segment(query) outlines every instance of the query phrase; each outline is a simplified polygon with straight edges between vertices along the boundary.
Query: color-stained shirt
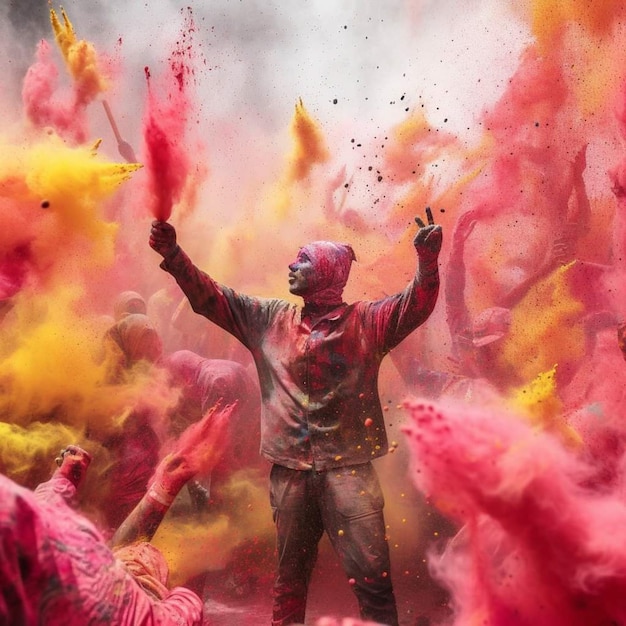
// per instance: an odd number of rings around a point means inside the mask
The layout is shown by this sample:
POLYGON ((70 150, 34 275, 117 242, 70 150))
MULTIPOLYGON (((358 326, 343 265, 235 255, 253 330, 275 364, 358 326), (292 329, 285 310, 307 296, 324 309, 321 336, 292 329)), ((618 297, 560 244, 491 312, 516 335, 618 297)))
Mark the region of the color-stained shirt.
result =
POLYGON ((388 452, 387 436, 378 391, 378 375, 382 358, 396 345, 429 317, 437 300, 439 281, 437 272, 421 278, 419 272, 402 292, 376 301, 341 304, 314 319, 306 314, 306 309, 283 300, 247 296, 218 283, 196 267, 181 249, 161 263, 161 267, 172 274, 189 300, 193 309, 233 335, 251 351, 258 373, 262 397, 261 454, 270 461, 293 469, 322 471, 341 466, 365 463, 388 452))
POLYGON ((0 610, 0 624, 31 626, 199 626, 202 619, 202 602, 193 591, 180 587, 174 588, 161 600, 155 599, 142 588, 121 561, 117 559, 93 524, 68 505, 75 493, 75 488, 67 479, 57 476, 38 488, 35 493, 21 487, 0 473, 0 610))

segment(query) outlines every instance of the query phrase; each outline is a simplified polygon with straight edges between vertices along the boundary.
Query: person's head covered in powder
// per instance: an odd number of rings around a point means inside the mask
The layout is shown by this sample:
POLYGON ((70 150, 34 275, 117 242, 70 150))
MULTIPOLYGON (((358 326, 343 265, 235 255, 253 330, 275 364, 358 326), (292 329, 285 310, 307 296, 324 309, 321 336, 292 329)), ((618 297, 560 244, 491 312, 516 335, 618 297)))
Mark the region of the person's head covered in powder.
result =
POLYGON ((108 364, 108 379, 112 382, 122 382, 133 368, 143 363, 147 366, 157 363, 161 359, 163 352, 163 347, 161 339, 155 327, 147 315, 139 313, 128 313, 122 317, 107 330, 104 337, 104 344, 105 358, 108 364))
POLYGON ((352 262, 357 260, 351 245, 327 241, 316 241, 300 248, 296 260, 289 265, 289 288, 291 293, 302 297, 307 304, 319 305, 323 306, 341 303, 343 290, 348 280, 352 262))
POLYGON ((114 302, 114 317, 116 321, 118 321, 131 314, 147 314, 147 305, 145 299, 138 292, 129 290, 119 293, 114 302))

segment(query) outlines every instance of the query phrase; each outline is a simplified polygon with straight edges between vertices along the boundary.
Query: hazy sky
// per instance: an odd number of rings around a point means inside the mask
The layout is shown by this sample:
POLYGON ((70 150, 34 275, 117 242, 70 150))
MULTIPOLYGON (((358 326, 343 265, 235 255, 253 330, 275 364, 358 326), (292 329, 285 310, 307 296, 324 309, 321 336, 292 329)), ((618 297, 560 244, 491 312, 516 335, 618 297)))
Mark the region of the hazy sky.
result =
MULTIPOLYGON (((341 128, 346 120, 358 119, 364 131, 373 133, 404 117, 407 108, 425 104, 430 121, 458 132, 466 128, 473 114, 495 98, 517 63, 520 49, 530 36, 527 28, 508 7, 508 3, 495 0, 389 0, 382 2, 359 0, 332 2, 325 0, 297 1, 220 0, 197 3, 170 1, 144 3, 115 0, 69 0, 63 4, 79 37, 93 41, 100 53, 118 54, 123 68, 123 84, 119 86, 130 100, 140 99, 144 88, 143 67, 163 63, 189 14, 195 24, 194 43, 203 60, 196 77, 205 115, 240 115, 270 131, 285 126, 297 98, 302 97, 308 109, 326 125, 341 128)), ((27 14, 16 4, 9 13, 19 29, 20 45, 11 47, 8 56, 27 53, 26 44, 32 45, 46 27, 48 3, 30 1, 31 9, 27 14)))

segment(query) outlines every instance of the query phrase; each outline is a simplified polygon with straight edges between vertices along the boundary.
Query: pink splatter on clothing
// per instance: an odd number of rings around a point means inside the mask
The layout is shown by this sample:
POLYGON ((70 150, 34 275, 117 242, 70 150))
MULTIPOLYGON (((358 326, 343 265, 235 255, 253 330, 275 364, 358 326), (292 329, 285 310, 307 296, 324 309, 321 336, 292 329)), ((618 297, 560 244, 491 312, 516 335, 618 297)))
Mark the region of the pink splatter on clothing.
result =
MULTIPOLYGON (((67 478, 57 475, 31 493, 0 474, 0 624, 63 626, 105 625, 134 626, 192 626, 201 624, 202 602, 192 591, 182 588, 174 588, 161 600, 146 592, 106 544, 100 532, 85 518, 67 504, 75 493, 75 487, 67 478)), ((152 575, 163 575, 162 569, 152 568, 152 575)))

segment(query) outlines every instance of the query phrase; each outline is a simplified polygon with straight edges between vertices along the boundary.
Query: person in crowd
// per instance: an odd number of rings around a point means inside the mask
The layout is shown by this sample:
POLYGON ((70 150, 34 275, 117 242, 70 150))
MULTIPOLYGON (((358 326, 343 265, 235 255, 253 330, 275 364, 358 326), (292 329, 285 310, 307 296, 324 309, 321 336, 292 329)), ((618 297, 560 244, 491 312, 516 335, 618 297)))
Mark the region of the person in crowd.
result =
MULTIPOLYGON (((85 624, 127 626, 200 626, 202 619, 202 602, 194 592, 183 587, 167 588, 168 567, 162 554, 153 546, 147 543, 126 546, 117 553, 108 545, 103 535, 86 517, 76 510, 76 495, 91 461, 91 455, 79 446, 71 445, 62 450, 57 460, 58 468, 49 480, 37 486, 34 492, 20 486, 4 475, 0 475, 0 590, 0 623, 28 626, 81 626, 85 624)), ((160 503, 163 499, 163 482, 168 485, 168 498, 189 479, 189 472, 176 471, 185 461, 166 459, 157 474, 161 479, 149 488, 147 498, 159 497, 150 495, 160 490, 160 503)), ((135 526, 150 526, 145 520, 135 519, 135 526)))
POLYGON ((112 462, 106 476, 110 485, 120 484, 124 486, 117 498, 115 507, 109 507, 106 512, 111 527, 116 528, 142 497, 147 481, 156 467, 161 443, 153 425, 158 421, 157 410, 150 402, 142 402, 139 390, 143 388, 149 389, 149 384, 163 355, 162 343, 154 325, 145 313, 146 305, 142 297, 135 292, 127 291, 120 294, 114 304, 114 322, 105 333, 103 341, 107 383, 112 386, 112 393, 116 393, 115 388, 129 391, 130 405, 125 409, 127 413, 122 426, 102 443, 111 452, 112 462))
POLYGON ((206 358, 189 350, 177 350, 163 358, 163 364, 171 378, 171 384, 181 390, 179 402, 171 413, 170 432, 175 436, 194 422, 199 421, 208 409, 221 403, 236 404, 229 426, 228 446, 219 464, 212 469, 210 475, 199 476, 187 485, 193 501, 199 509, 206 508, 210 501, 213 507, 219 507, 224 498, 224 484, 232 474, 241 469, 257 467, 260 430, 260 396, 258 385, 242 364, 232 360, 206 358))

